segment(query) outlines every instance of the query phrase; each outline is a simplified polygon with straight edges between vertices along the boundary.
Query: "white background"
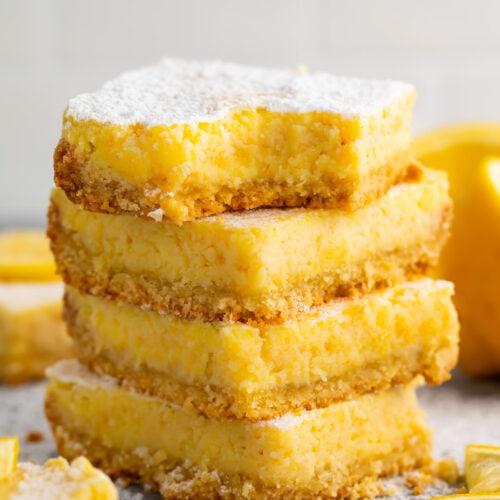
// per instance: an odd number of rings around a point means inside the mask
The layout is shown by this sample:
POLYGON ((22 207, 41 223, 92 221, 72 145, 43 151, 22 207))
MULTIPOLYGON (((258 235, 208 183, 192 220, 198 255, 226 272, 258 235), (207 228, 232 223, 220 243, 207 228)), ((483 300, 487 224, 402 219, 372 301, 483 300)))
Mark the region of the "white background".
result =
POLYGON ((265 65, 293 65, 304 63, 312 69, 356 76, 390 77, 410 81, 417 87, 418 96, 413 129, 418 132, 450 122, 478 120, 500 121, 500 0, 136 0, 0 0, 0 226, 19 224, 43 225, 49 190, 52 183, 52 152, 58 140, 62 113, 68 98, 80 92, 91 90, 122 71, 151 63, 164 56, 204 59, 219 58, 238 62, 265 65))

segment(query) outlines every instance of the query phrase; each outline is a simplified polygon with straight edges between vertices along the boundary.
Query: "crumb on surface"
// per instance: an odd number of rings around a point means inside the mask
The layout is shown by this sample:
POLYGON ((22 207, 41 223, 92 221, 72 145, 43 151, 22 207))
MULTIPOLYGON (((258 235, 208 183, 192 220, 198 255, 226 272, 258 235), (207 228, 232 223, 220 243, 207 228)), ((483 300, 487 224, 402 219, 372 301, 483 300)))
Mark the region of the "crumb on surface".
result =
POLYGON ((416 471, 412 471, 403 475, 407 486, 411 490, 414 495, 420 495, 424 493, 428 486, 434 484, 436 480, 436 476, 431 466, 427 466, 416 471))
POLYGON ((390 497, 395 496, 398 492, 398 488, 394 485, 390 484, 385 487, 384 495, 390 497))
POLYGON ((25 438, 27 443, 36 443, 44 441, 45 437, 43 433, 41 431, 33 430, 32 431, 28 431, 25 438))
POLYGON ((451 458, 445 458, 438 461, 435 466, 435 472, 437 477, 445 481, 450 484, 455 484, 459 482, 460 478, 459 466, 455 460, 451 458))

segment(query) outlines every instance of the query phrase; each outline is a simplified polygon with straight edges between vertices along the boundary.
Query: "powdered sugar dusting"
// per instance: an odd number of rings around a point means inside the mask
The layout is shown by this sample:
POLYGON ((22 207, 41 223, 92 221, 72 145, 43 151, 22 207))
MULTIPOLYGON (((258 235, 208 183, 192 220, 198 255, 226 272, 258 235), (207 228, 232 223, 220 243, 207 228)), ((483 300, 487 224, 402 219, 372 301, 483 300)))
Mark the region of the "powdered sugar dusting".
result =
POLYGON ((72 384, 76 383, 85 387, 93 388, 106 387, 110 388, 118 386, 118 382, 113 377, 104 375, 98 375, 90 371, 77 361, 73 359, 61 361, 51 366, 46 371, 47 378, 58 380, 64 383, 72 384))
POLYGON ((18 468, 22 474, 22 478, 17 487, 16 491, 11 494, 10 500, 32 500, 35 498, 38 500, 52 500, 56 497, 60 499, 70 499, 77 489, 78 483, 72 482, 69 472, 69 465, 66 469, 60 468, 45 468, 35 464, 27 463, 19 463, 18 468))
POLYGON ((63 284, 60 282, 22 283, 13 282, 15 283, 4 283, 0 284, 0 307, 13 312, 18 312, 28 310, 32 308, 40 307, 51 304, 55 302, 62 301, 63 291, 63 284))
POLYGON ((412 85, 390 80, 369 80, 334 76, 326 73, 308 73, 303 70, 275 69, 245 66, 217 61, 196 62, 170 59, 165 59, 158 64, 126 73, 107 83, 99 90, 93 93, 82 94, 70 100, 66 115, 79 120, 94 120, 100 122, 110 122, 121 125, 142 124, 146 126, 167 125, 178 123, 192 124, 219 120, 233 111, 261 108, 278 112, 304 112, 319 111, 335 113, 346 117, 367 116, 378 113, 394 101, 414 92, 412 85))
POLYGON ((323 411, 323 409, 315 409, 307 411, 303 411, 297 414, 286 414, 280 417, 268 420, 259 421, 248 425, 253 425, 256 427, 272 427, 282 431, 286 431, 298 426, 302 424, 304 421, 313 419, 315 415, 323 411))
POLYGON ((164 213, 162 209, 160 208, 157 209, 152 211, 150 211, 147 215, 148 217, 156 221, 157 222, 159 222, 163 220, 164 213))

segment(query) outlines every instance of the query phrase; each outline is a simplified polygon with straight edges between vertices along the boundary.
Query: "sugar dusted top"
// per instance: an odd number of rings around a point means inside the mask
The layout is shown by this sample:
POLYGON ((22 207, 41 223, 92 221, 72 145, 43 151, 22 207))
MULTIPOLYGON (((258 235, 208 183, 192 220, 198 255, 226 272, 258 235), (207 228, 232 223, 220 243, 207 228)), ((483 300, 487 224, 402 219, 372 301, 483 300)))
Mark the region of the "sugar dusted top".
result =
POLYGON ((369 80, 334 76, 326 73, 309 73, 287 69, 274 69, 245 66, 218 61, 196 62, 166 59, 157 64, 124 74, 108 82, 100 89, 93 93, 82 94, 70 100, 66 115, 79 120, 93 120, 121 125, 142 124, 147 126, 170 125, 177 123, 191 124, 214 121, 223 118, 233 111, 261 108, 278 112, 296 112, 303 113, 315 111, 328 112, 346 116, 366 116, 378 113, 392 102, 413 91, 413 87, 405 83, 387 80, 369 80))
POLYGON ((8 282, 0 284, 0 309, 4 308, 13 312, 17 312, 43 306, 55 302, 62 300, 64 289, 63 284, 59 282, 50 283, 12 283, 8 282))

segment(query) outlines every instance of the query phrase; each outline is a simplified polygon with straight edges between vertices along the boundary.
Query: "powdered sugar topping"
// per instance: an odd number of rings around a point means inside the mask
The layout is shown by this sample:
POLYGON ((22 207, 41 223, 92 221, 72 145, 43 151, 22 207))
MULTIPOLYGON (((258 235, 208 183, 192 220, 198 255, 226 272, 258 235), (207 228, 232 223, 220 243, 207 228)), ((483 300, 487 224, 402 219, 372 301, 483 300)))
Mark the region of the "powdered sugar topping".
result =
POLYGON ((334 76, 326 73, 308 73, 303 70, 275 69, 245 66, 217 61, 195 62, 170 59, 165 59, 158 64, 126 73, 107 83, 99 90, 93 93, 82 94, 70 100, 66 115, 79 120, 92 120, 123 125, 142 124, 146 126, 169 125, 177 123, 193 124, 218 120, 234 111, 248 110, 260 108, 278 112, 306 112, 319 111, 335 113, 347 117, 372 115, 380 112, 394 101, 412 92, 414 87, 405 83, 388 80, 369 80, 334 76))
POLYGON ((13 312, 18 312, 48 305, 54 303, 62 301, 63 291, 63 286, 62 282, 21 283, 4 283, 0 284, 0 307, 13 312))

